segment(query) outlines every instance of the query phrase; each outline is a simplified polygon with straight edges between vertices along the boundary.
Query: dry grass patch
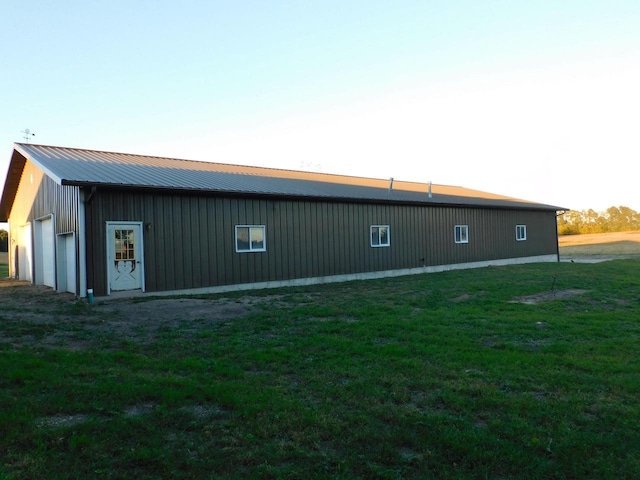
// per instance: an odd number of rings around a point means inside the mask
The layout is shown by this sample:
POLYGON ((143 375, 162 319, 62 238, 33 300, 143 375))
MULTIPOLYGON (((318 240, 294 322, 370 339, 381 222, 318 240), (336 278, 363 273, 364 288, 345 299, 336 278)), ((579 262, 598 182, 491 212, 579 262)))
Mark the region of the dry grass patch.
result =
POLYGON ((615 233, 592 234, 576 235, 569 235, 559 236, 559 245, 561 257, 569 258, 580 257, 594 257, 598 256, 616 258, 631 258, 640 257, 640 232, 617 232, 615 233))

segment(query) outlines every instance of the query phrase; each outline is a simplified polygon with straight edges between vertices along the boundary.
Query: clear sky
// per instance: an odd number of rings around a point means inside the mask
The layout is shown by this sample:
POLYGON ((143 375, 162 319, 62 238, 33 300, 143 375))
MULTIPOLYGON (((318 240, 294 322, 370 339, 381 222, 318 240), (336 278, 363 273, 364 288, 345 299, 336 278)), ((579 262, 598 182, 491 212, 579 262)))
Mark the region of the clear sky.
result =
POLYGON ((0 1, 0 182, 3 186, 13 143, 22 141, 25 128, 35 133, 32 143, 232 163, 458 185, 579 210, 624 205, 640 212, 639 164, 640 156, 640 0, 434 1, 323 0, 319 1, 146 1, 33 0, 29 2, 0 1))

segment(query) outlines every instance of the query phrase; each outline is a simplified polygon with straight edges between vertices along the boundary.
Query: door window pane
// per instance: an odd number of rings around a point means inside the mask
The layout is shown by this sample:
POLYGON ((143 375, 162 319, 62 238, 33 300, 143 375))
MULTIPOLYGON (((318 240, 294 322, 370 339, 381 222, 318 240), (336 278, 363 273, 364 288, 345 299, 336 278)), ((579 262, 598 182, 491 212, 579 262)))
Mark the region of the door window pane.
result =
POLYGON ((135 260, 135 243, 134 230, 124 229, 115 229, 115 260, 135 260))

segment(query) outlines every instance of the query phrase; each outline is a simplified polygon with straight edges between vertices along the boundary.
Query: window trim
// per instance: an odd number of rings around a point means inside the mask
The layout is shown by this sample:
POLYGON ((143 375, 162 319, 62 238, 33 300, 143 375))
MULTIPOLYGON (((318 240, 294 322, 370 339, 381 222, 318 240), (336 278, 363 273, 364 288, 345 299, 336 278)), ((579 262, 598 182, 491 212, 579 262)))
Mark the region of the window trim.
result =
POLYGON ((266 225, 235 225, 235 249, 236 253, 245 253, 264 252, 267 250, 266 239, 266 225), (249 243, 248 241, 249 247, 248 249, 239 249, 238 240, 238 229, 246 227, 249 231, 249 243), (252 237, 252 229, 260 229, 262 232, 262 248, 253 248, 251 239, 252 237))
POLYGON ((469 225, 459 224, 454 226, 454 240, 455 244, 469 244, 469 225), (460 235, 457 233, 460 232, 460 235), (464 232, 464 235, 461 233, 464 232), (460 238, 460 240, 457 239, 460 238))
POLYGON ((371 224, 370 227, 370 231, 369 235, 370 245, 373 248, 390 247, 390 226, 381 224, 371 224), (380 229, 382 228, 386 229, 386 243, 382 243, 381 240, 380 229), (378 229, 378 244, 373 244, 373 236, 374 228, 378 229))
POLYGON ((516 241, 526 241, 527 239, 527 231, 526 224, 517 224, 516 227, 516 241), (521 236, 520 232, 524 233, 521 236))

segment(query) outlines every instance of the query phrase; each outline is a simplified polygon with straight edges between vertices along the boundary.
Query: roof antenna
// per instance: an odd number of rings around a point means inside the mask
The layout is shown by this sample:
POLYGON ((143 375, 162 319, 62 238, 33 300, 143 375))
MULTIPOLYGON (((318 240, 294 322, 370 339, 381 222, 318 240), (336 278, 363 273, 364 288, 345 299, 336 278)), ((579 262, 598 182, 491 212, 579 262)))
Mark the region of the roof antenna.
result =
POLYGON ((33 133, 27 128, 23 131, 20 132, 24 134, 24 137, 23 137, 27 144, 28 143, 29 143, 30 138, 33 136, 35 136, 35 133, 33 133))

